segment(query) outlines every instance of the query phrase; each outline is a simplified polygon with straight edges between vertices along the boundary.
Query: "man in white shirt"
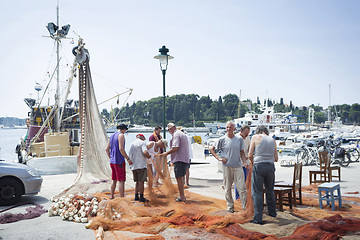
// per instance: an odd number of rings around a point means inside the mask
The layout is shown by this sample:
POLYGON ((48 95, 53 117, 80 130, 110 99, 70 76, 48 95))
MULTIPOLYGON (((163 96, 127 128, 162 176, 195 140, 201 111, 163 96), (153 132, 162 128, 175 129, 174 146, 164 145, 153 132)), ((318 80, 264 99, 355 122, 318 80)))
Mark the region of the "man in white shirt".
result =
POLYGON ((137 134, 136 136, 136 140, 132 143, 130 149, 129 154, 130 160, 131 158, 133 162, 131 166, 131 167, 133 174, 134 182, 136 183, 135 188, 135 201, 145 202, 148 200, 144 198, 144 184, 147 180, 147 158, 151 158, 147 150, 146 144, 145 142, 145 138, 143 134, 137 134))

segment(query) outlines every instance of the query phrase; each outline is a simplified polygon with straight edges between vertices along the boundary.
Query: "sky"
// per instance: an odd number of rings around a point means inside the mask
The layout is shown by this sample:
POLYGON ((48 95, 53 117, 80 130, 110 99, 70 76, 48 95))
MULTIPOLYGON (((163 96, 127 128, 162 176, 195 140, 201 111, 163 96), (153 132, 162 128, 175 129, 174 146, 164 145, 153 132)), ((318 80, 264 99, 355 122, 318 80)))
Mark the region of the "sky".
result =
MULTIPOLYGON (((281 97, 287 103, 291 102, 297 106, 319 105, 325 107, 331 104, 351 104, 360 102, 359 92, 360 86, 360 0, 305 0, 301 1, 291 0, 191 0, 176 1, 172 0, 126 0, 59 0, 60 26, 71 24, 68 39, 63 39, 60 54, 61 84, 66 83, 73 60, 71 38, 77 43, 78 36, 82 37, 90 54, 90 65, 98 104, 132 88, 134 93, 120 95, 118 105, 116 98, 99 106, 100 110, 123 106, 123 104, 146 100, 163 95, 162 75, 158 60, 153 58, 164 44, 169 50, 169 54, 175 58, 170 60, 166 74, 166 95, 189 94, 208 95, 214 100, 229 94, 238 94, 242 100, 248 99, 252 100, 269 98, 279 102, 281 97)), ((0 4, 0 103, 0 117, 13 117, 26 118, 29 110, 23 99, 29 97, 42 99, 44 104, 53 101, 55 78, 49 85, 50 93, 45 95, 43 90, 37 93, 34 88, 37 81, 45 89, 53 72, 56 55, 53 39, 43 36, 48 36, 47 23, 56 21, 57 0, 2 0, 0 4)), ((73 82, 70 98, 77 98, 78 81, 73 82)))

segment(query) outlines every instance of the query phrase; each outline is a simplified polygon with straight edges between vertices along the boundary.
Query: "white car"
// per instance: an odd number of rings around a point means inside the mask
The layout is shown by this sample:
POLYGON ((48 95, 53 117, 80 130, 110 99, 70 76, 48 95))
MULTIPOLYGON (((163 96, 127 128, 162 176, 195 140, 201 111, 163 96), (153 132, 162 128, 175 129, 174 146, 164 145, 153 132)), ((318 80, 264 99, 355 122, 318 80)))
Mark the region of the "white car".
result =
POLYGON ((40 191, 43 179, 42 178, 35 169, 23 164, 17 163, 13 163, 0 160, 0 205, 12 205, 19 201, 22 195, 37 195, 40 191))

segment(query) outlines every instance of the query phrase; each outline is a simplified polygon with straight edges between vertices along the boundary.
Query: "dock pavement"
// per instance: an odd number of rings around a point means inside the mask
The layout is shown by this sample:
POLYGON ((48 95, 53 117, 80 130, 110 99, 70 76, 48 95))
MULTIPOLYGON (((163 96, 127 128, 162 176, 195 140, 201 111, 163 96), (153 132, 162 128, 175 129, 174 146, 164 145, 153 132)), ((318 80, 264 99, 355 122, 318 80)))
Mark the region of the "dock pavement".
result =
MULTIPOLYGON (((61 220, 60 217, 49 217, 46 212, 39 217, 32 219, 5 224, 0 224, 0 240, 38 240, 47 239, 51 240, 64 239, 73 240, 86 239, 95 239, 95 234, 93 230, 86 229, 84 223, 77 223, 61 220)), ((222 174, 217 160, 209 156, 207 164, 192 164, 190 170, 190 187, 186 190, 200 194, 220 199, 224 199, 224 191, 222 188, 222 174)), ((51 207, 53 203, 49 201, 51 197, 59 193, 73 182, 77 174, 64 174, 62 175, 43 175, 44 180, 41 191, 38 195, 32 196, 23 196, 19 203, 34 203, 41 204, 46 210, 51 207)), ((360 194, 350 194, 350 192, 360 192, 360 177, 359 175, 360 163, 352 163, 347 167, 342 167, 341 172, 342 178, 340 183, 341 189, 342 196, 349 196, 360 197, 360 194)), ((293 167, 281 167, 280 163, 276 163, 276 180, 292 181, 293 173, 293 167)), ((309 170, 317 169, 317 166, 303 166, 302 185, 306 187, 309 183, 309 170)), ((32 205, 24 205, 5 211, 12 213, 26 213, 25 209, 32 205)), ((133 183, 127 181, 126 188, 128 189, 134 187, 133 183)), ((0 206, 0 211, 7 209, 8 207, 4 206, 0 206)), ((141 234, 135 235, 136 236, 141 236, 141 234)), ((172 180, 175 184, 175 179, 172 180)))

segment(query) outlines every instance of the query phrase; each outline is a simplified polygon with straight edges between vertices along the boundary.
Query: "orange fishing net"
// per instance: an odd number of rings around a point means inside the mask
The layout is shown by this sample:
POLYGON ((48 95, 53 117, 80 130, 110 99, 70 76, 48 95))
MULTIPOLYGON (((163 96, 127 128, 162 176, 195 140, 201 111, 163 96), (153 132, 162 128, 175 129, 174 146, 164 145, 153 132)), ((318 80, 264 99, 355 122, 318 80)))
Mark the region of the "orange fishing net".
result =
MULTIPOLYGON (((128 190, 125 198, 117 198, 109 201, 110 192, 94 194, 98 199, 102 200, 102 206, 97 217, 93 218, 89 227, 94 230, 101 228, 110 233, 111 239, 133 239, 116 230, 147 234, 154 234, 135 239, 166 239, 161 236, 168 229, 176 229, 176 234, 181 236, 182 234, 196 236, 200 239, 302 239, 306 238, 313 239, 338 239, 343 235, 360 231, 360 210, 359 206, 344 203, 344 207, 334 212, 330 208, 320 209, 318 199, 309 195, 315 192, 316 187, 305 188, 306 194, 304 194, 302 207, 293 207, 290 213, 305 219, 312 220, 323 219, 316 222, 310 222, 299 227, 289 236, 279 237, 245 229, 241 224, 248 222, 253 218, 253 204, 250 193, 251 173, 247 179, 248 197, 247 209, 243 211, 239 201, 235 201, 235 213, 231 214, 226 211, 226 201, 203 196, 186 190, 187 202, 176 202, 177 187, 171 181, 169 168, 160 169, 156 166, 162 180, 162 187, 152 188, 152 175, 149 175, 149 180, 147 192, 150 201, 144 204, 133 200, 134 190, 128 190), (359 218, 354 218, 350 216, 358 216, 359 218)), ((187 239, 179 237, 170 239, 187 239)), ((348 201, 345 197, 343 202, 348 201)), ((286 206, 285 210, 289 210, 286 206)))
MULTIPOLYGON (((165 169, 161 169, 157 166, 155 166, 162 180, 162 187, 152 188, 152 175, 149 175, 149 182, 147 191, 150 201, 144 204, 133 201, 134 192, 131 190, 127 191, 127 197, 123 198, 117 198, 113 200, 109 200, 109 193, 98 193, 94 195, 98 198, 102 200, 103 206, 90 225, 90 228, 95 230, 101 227, 106 231, 113 230, 131 231, 140 233, 157 234, 168 228, 201 228, 205 229, 209 232, 215 232, 216 229, 223 228, 235 223, 243 223, 249 221, 252 216, 252 202, 250 194, 248 196, 248 206, 246 211, 243 211, 239 202, 235 204, 235 214, 228 214, 226 210, 226 201, 207 197, 187 191, 186 192, 187 202, 176 202, 175 197, 177 193, 177 188, 171 181, 169 169, 165 165, 165 169), (121 217, 117 217, 120 213, 121 217)), ((251 179, 248 177, 247 186, 250 187, 251 179)))

